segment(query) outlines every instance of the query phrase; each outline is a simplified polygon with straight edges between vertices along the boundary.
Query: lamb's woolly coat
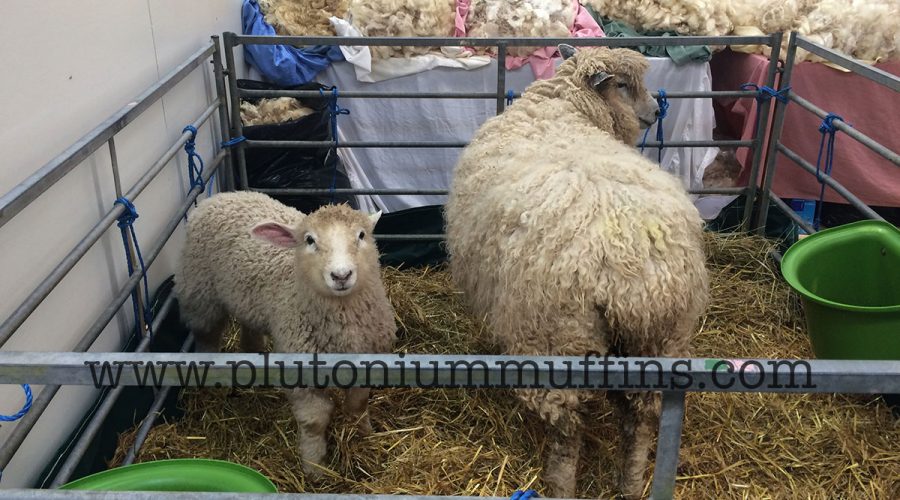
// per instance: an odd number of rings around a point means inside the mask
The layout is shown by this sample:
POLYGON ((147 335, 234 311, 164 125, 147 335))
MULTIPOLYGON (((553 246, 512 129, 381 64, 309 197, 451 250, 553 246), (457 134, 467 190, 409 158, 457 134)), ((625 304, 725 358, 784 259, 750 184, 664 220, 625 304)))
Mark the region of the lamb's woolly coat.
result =
MULTIPOLYGON (((687 356, 690 336, 706 303, 708 280, 702 243, 702 219, 678 180, 634 151, 639 129, 634 111, 617 100, 604 100, 586 84, 590 75, 602 70, 630 81, 631 86, 645 90, 641 82, 648 63, 633 50, 583 50, 562 64, 553 78, 533 83, 505 113, 486 121, 460 156, 446 207, 447 241, 453 278, 475 312, 484 318, 496 341, 508 354, 581 356, 590 352, 638 356, 687 356)), ((551 446, 547 473, 560 488, 553 496, 569 496, 574 478, 573 456, 578 457, 579 399, 588 396, 574 391, 527 391, 521 393, 526 404, 548 421, 560 436, 551 446)), ((625 438, 622 488, 631 494, 641 487, 656 402, 642 396, 622 404, 629 408, 623 418, 625 438)))
MULTIPOLYGON (((187 323, 200 329, 206 328, 226 311, 251 332, 270 334, 276 352, 390 352, 396 329, 393 311, 381 281, 377 260, 369 264, 365 272, 360 267, 358 288, 352 295, 340 298, 324 297, 311 289, 297 275, 293 250, 278 247, 251 237, 250 230, 255 224, 269 220, 293 225, 302 213, 262 193, 236 192, 218 194, 199 203, 188 220, 187 236, 175 288, 187 323)), ((319 217, 351 222, 365 227, 369 224, 365 215, 344 205, 322 207, 319 217)))
MULTIPOLYGON (((344 205, 324 207, 298 221, 302 214, 261 193, 238 192, 218 194, 201 202, 189 217, 188 234, 175 284, 183 318, 194 333, 200 350, 217 350, 228 317, 233 316, 241 325, 241 347, 249 353, 264 350, 263 334, 271 336, 276 352, 331 353, 391 352, 396 328, 393 311, 382 284, 370 218, 344 205), (324 275, 316 260, 301 256, 300 250, 288 249, 251 237, 251 228, 267 220, 294 228, 312 228, 324 233, 342 232, 358 246, 356 258, 357 278, 354 293, 340 297, 314 291, 323 287, 312 280, 324 275), (361 227, 366 231, 363 243, 355 243, 361 227)), ((327 449, 327 432, 335 405, 327 391, 313 387, 285 389, 299 427, 299 446, 305 473, 312 477, 319 476, 327 449)), ((350 388, 344 401, 344 412, 356 419, 359 433, 366 434, 372 431, 367 409, 369 388, 350 388)))

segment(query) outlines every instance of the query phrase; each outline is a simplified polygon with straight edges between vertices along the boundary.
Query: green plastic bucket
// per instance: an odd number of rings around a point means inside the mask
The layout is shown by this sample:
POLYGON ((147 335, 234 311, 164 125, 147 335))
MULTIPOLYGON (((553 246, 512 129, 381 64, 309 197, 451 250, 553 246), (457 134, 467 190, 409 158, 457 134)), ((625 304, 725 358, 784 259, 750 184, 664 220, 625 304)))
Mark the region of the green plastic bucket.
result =
POLYGON ((231 462, 201 459, 172 459, 139 463, 108 470, 78 479, 62 486, 61 489, 76 490, 119 491, 174 491, 248 493, 277 493, 277 489, 273 483, 257 471, 231 462))
POLYGON ((800 240, 785 252, 781 265, 782 274, 791 287, 800 294, 805 312, 808 331, 816 357, 824 359, 851 359, 900 360, 900 229, 886 222, 866 220, 824 230, 800 240))

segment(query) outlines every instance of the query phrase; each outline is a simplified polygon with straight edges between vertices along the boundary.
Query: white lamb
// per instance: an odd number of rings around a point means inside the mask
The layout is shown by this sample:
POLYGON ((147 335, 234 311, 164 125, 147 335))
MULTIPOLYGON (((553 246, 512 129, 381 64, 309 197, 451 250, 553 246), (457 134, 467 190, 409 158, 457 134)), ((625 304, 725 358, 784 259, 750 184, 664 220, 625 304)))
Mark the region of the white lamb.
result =
MULTIPOLYGON (((690 336, 707 301, 708 281, 702 238, 702 219, 679 181, 634 150, 640 129, 652 123, 659 109, 642 82, 649 64, 643 56, 629 49, 576 49, 564 44, 559 48, 565 59, 554 77, 533 83, 503 114, 485 121, 459 159, 445 212, 451 274, 475 313, 485 320, 495 342, 509 355, 583 355, 593 352, 624 356, 687 356, 690 336)), ((548 425, 548 455, 544 470, 551 497, 572 497, 575 490, 575 476, 581 444, 581 402, 597 391, 521 389, 519 395, 548 425)), ((658 410, 658 393, 608 391, 619 410, 622 435, 619 489, 625 497, 640 497, 658 410)))
MULTIPOLYGON (((198 351, 218 351, 229 315, 241 324, 241 347, 246 352, 261 352, 266 334, 270 336, 276 353, 386 353, 392 350, 396 329, 394 312, 381 281, 378 252, 371 232, 381 213, 367 215, 346 205, 329 205, 307 215, 258 192, 221 193, 201 202, 191 214, 187 227, 187 238, 176 280, 176 291, 183 319, 195 335, 198 351)), ((326 434, 335 405, 325 390, 312 387, 285 389, 300 429, 299 446, 306 475, 316 477, 326 454, 326 434)), ((369 388, 348 389, 343 409, 357 419, 360 435, 372 432, 367 411, 369 388)))

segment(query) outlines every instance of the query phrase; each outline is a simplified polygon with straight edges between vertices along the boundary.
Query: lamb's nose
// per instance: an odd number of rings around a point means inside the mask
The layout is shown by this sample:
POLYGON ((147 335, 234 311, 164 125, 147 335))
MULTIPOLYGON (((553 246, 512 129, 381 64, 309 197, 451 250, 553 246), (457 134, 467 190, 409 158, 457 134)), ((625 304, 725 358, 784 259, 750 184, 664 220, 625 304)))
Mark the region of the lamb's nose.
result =
POLYGON ((339 281, 345 281, 349 279, 352 275, 352 270, 347 270, 343 275, 333 272, 331 272, 331 276, 334 280, 339 281))
POLYGON ((658 118, 661 114, 661 111, 658 107, 655 112, 655 116, 658 118))

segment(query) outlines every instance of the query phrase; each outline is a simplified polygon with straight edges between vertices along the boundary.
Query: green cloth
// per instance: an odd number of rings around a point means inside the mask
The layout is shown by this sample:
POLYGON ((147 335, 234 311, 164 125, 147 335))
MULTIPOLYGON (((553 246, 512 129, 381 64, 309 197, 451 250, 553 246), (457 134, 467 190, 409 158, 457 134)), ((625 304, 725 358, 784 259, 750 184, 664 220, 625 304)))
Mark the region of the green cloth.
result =
MULTIPOLYGON (((650 57, 669 57, 677 66, 692 62, 705 62, 711 60, 712 52, 708 46, 638 46, 632 48, 650 57)), ((664 36, 679 36, 675 31, 649 31, 641 33, 628 24, 600 16, 591 6, 583 6, 600 25, 606 37, 664 36)))

